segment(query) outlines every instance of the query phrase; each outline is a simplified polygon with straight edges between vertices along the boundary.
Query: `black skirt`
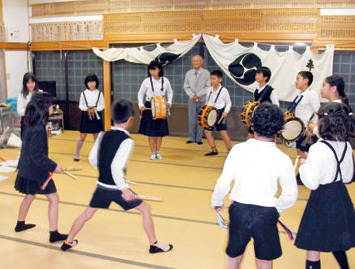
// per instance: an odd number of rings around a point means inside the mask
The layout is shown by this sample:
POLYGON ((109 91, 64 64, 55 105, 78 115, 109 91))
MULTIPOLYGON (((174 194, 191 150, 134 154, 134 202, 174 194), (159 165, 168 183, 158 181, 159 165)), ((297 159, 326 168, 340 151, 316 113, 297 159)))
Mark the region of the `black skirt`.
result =
MULTIPOLYGON (((163 137, 169 135, 168 123, 167 119, 159 119, 153 120, 152 114, 152 110, 144 110, 142 114, 142 118, 140 123, 139 132, 140 133, 147 136, 156 137, 163 137)), ((146 101, 145 106, 147 108, 151 108, 151 103, 146 101)))
POLYGON ((82 113, 80 125, 80 133, 98 133, 104 130, 103 126, 102 113, 100 112, 96 112, 99 114, 100 118, 99 120, 94 116, 91 117, 91 121, 88 115, 87 111, 82 111, 82 113))
POLYGON ((318 189, 311 192, 305 211, 302 218, 295 242, 296 247, 302 249, 323 252, 345 251, 355 246, 355 214, 354 207, 345 185, 341 181, 325 185, 320 185, 318 189))
POLYGON ((42 184, 38 181, 28 179, 18 176, 17 177, 15 183, 15 189, 21 193, 25 194, 29 194, 33 195, 38 194, 42 194, 46 195, 47 194, 56 193, 57 191, 54 181, 51 179, 45 189, 43 190, 40 188, 42 184))

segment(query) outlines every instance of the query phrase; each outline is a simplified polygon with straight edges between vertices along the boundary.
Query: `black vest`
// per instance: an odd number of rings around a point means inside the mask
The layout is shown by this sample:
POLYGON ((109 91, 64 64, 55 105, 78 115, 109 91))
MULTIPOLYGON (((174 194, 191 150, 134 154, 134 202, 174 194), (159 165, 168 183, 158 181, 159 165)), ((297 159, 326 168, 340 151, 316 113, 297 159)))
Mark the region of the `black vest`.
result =
POLYGON ((266 85, 264 89, 263 89, 260 94, 258 89, 257 88, 254 92, 254 101, 260 101, 260 103, 267 102, 268 102, 272 103, 270 97, 273 90, 272 86, 266 85))
POLYGON ((126 133, 120 130, 111 130, 104 133, 102 137, 98 154, 99 181, 104 184, 111 185, 115 185, 112 174, 111 167, 112 162, 115 156, 117 151, 124 140, 130 138, 126 133))

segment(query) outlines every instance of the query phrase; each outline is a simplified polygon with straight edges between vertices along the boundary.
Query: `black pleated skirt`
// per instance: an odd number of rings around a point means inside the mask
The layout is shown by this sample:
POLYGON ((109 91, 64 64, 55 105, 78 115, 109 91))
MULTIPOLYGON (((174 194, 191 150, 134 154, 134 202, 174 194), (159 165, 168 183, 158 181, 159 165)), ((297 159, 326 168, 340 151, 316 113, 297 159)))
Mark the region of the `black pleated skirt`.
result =
MULTIPOLYGON (((152 110, 144 110, 142 114, 142 118, 140 123, 139 132, 140 133, 147 136, 156 137, 163 137, 169 135, 168 123, 167 119, 159 119, 153 120, 152 114, 152 110)), ((145 107, 149 108, 151 107, 151 103, 146 101, 145 106, 145 107)))
POLYGON ((296 247, 303 249, 324 252, 345 251, 355 246, 355 214, 354 207, 345 185, 341 181, 333 183, 319 186, 317 190, 311 192, 306 208, 301 221, 295 243, 296 247))
POLYGON ((15 189, 21 193, 25 194, 29 194, 33 195, 38 194, 42 194, 46 195, 47 194, 55 193, 58 191, 57 190, 54 182, 52 178, 48 183, 48 184, 44 190, 41 190, 41 184, 39 181, 27 179, 19 176, 17 174, 17 177, 15 183, 15 189))
POLYGON ((97 116, 92 116, 92 119, 89 118, 87 111, 82 111, 82 113, 80 125, 80 133, 98 133, 104 130, 103 125, 102 113, 100 112, 96 112, 99 114, 100 118, 99 120, 95 117, 97 116))

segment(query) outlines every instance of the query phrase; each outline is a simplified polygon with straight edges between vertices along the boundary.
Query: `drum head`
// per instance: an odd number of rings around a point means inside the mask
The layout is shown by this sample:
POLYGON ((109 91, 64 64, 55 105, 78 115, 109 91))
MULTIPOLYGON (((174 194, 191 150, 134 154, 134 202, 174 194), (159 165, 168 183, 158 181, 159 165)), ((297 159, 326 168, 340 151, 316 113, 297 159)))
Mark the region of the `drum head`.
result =
POLYGON ((214 108, 213 110, 211 110, 207 117, 207 122, 206 122, 209 127, 211 127, 215 125, 217 118, 217 112, 214 108))
POLYGON ((302 134, 304 127, 303 123, 298 118, 294 118, 285 122, 283 130, 281 131, 281 135, 284 140, 289 141, 293 141, 295 140, 302 134))

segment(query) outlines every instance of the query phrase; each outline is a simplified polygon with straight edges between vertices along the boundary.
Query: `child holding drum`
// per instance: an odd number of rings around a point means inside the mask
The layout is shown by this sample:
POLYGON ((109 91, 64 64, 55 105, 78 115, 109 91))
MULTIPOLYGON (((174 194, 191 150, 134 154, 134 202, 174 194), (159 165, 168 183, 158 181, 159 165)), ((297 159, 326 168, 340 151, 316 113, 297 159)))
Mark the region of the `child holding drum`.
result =
POLYGON ((205 154, 205 156, 209 156, 218 155, 218 151, 213 137, 212 132, 214 128, 219 132, 229 152, 232 146, 231 140, 229 136, 227 131, 226 118, 231 108, 231 102, 229 93, 227 89, 221 85, 223 78, 223 73, 219 70, 215 70, 210 73, 211 84, 212 86, 208 89, 207 94, 206 105, 215 107, 217 110, 217 117, 215 125, 211 127, 207 128, 205 126, 205 135, 211 148, 211 152, 205 154))
POLYGON ((162 157, 159 153, 163 137, 169 135, 169 132, 167 118, 167 109, 172 107, 173 92, 169 80, 165 77, 163 77, 164 74, 162 66, 159 62, 154 60, 148 66, 148 77, 142 83, 138 95, 138 104, 142 116, 139 129, 139 133, 148 136, 148 141, 151 152, 150 160, 158 159, 162 159, 162 157), (159 111, 163 113, 157 117, 153 118, 152 111, 159 111), (145 103, 143 101, 145 96, 145 103), (151 106, 153 102, 154 107, 151 106))

